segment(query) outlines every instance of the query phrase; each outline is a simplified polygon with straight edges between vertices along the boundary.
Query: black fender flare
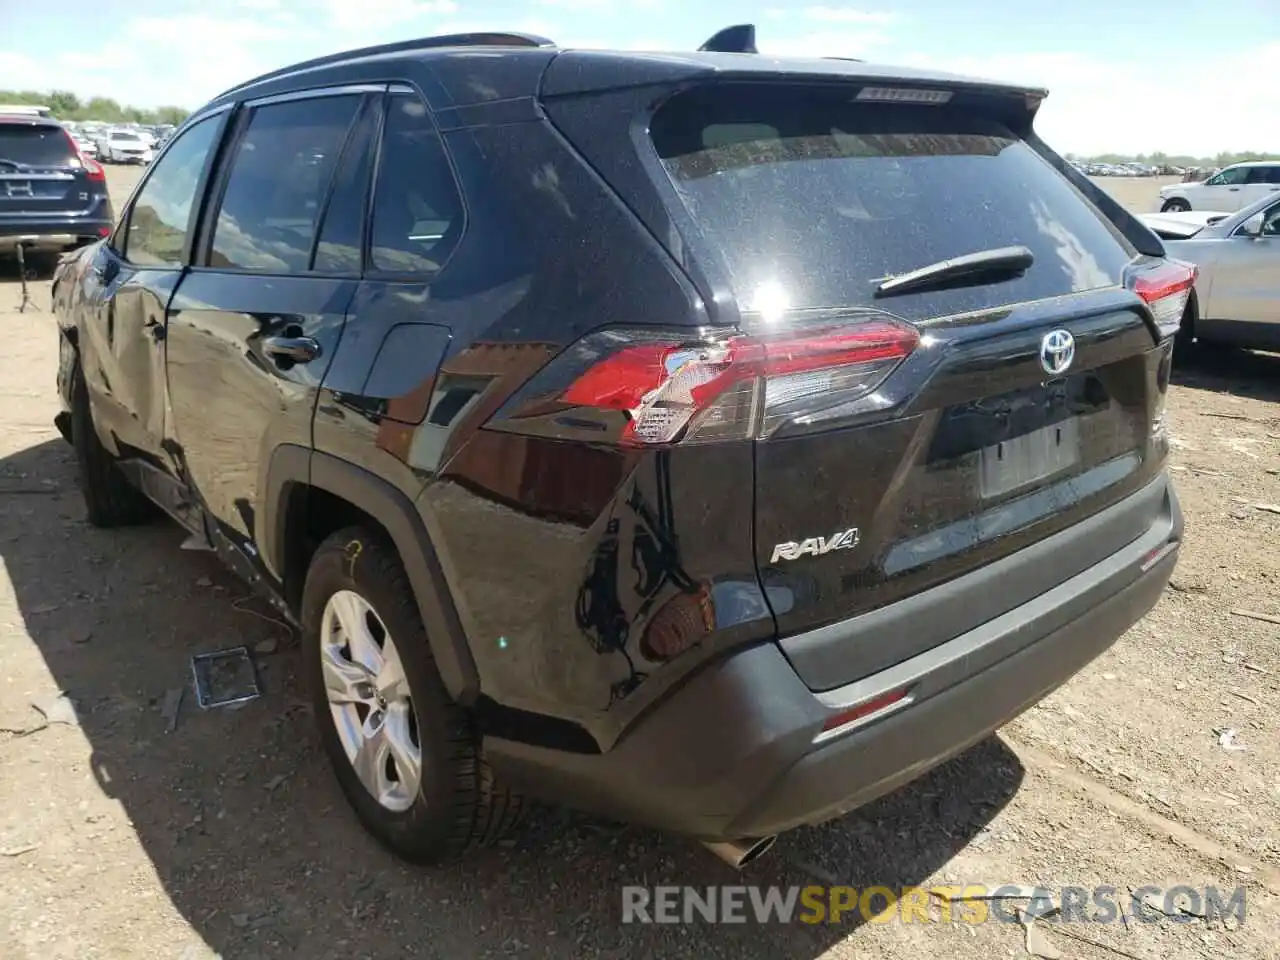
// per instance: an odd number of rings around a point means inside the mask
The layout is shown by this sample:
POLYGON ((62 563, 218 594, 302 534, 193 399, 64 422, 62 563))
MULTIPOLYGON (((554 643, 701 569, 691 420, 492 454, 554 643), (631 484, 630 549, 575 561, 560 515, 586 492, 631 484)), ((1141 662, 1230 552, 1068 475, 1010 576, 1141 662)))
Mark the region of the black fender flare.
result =
POLYGON ((257 523, 260 554, 269 571, 282 581, 288 561, 289 503, 298 483, 327 491, 369 514, 387 531, 400 557, 412 586, 435 662, 450 696, 462 706, 474 704, 479 695, 479 676, 435 550, 422 519, 411 500, 388 481, 347 461, 297 445, 283 444, 273 451, 260 501, 263 506, 257 523))

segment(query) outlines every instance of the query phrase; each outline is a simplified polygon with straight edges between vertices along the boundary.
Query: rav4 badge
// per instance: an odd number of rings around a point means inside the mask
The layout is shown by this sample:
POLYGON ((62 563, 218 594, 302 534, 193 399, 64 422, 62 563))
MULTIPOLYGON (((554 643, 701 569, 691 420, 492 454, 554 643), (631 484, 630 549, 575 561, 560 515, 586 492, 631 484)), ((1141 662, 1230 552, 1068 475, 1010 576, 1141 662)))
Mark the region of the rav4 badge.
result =
POLYGON ((856 546, 860 540, 859 528, 854 527, 843 531, 838 531, 826 538, 820 537, 808 538, 800 542, 786 542, 775 545, 770 562, 775 564, 780 560, 795 560, 805 555, 822 556, 836 550, 850 549, 856 546))

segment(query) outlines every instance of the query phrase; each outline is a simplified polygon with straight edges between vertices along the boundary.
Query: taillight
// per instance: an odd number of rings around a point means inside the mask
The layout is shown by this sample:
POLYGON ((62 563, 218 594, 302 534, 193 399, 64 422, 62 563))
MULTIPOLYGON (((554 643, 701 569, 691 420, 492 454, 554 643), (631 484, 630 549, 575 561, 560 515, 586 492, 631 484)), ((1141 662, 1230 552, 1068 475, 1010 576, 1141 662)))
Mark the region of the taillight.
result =
POLYGON ((1176 260, 1167 260, 1152 268, 1144 270, 1134 275, 1131 284, 1132 289, 1146 302, 1151 310, 1161 336, 1166 337, 1177 333, 1198 274, 1198 269, 1196 265, 1176 260))
POLYGON ((621 411, 628 419, 620 439, 638 445, 767 437, 788 421, 813 423, 830 418, 873 391, 919 343, 919 331, 907 324, 884 317, 778 335, 735 335, 701 342, 641 341, 606 356, 581 373, 561 396, 560 401, 578 406, 621 411))
POLYGON ((89 180, 96 182, 106 182, 105 169, 95 160, 86 155, 69 132, 64 130, 64 134, 75 156, 79 161, 89 180))

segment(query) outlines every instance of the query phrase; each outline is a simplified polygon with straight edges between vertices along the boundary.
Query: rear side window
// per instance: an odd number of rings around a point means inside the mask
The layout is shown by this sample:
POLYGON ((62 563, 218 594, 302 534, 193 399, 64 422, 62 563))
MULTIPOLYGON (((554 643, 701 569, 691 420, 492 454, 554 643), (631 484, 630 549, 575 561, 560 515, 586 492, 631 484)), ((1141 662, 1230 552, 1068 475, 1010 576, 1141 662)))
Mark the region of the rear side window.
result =
POLYGON ((235 268, 274 273, 303 273, 308 270, 318 217, 336 165, 360 103, 360 95, 343 95, 270 104, 255 108, 236 147, 212 239, 209 265, 216 268, 235 268))
POLYGON ((1065 179, 1001 122, 967 108, 855 102, 848 87, 837 92, 722 85, 680 94, 658 110, 651 125, 651 138, 684 207, 724 260, 739 297, 747 309, 868 306, 876 304, 911 319, 952 314, 1112 285, 1135 253, 1116 229, 1065 179), (1023 277, 980 285, 912 293, 877 302, 871 293, 879 280, 951 257, 1014 244, 1029 247, 1036 261, 1023 277))
POLYGON ((0 124, 0 173, 10 172, 16 166, 78 166, 79 162, 66 131, 61 127, 27 124, 0 124))
POLYGON ((372 229, 371 262, 374 269, 388 273, 430 275, 439 271, 459 241, 464 224, 463 206, 445 151, 424 103, 412 94, 395 94, 390 96, 376 184, 372 229))

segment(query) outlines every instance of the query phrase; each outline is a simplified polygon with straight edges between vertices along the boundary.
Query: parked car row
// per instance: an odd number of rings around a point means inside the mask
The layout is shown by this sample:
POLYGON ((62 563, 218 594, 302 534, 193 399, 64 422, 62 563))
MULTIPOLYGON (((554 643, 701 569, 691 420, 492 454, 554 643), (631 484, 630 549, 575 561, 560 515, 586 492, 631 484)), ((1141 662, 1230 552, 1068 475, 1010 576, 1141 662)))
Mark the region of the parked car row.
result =
POLYGON ((1126 162, 1115 164, 1078 161, 1071 161, 1076 169, 1089 176, 1139 177, 1174 174, 1180 175, 1184 172, 1182 168, 1144 164, 1136 162, 1126 162))
POLYGON ((172 135, 174 129, 173 125, 107 124, 90 121, 82 122, 64 121, 63 125, 70 133, 84 154, 108 163, 150 163, 155 153, 172 135))

